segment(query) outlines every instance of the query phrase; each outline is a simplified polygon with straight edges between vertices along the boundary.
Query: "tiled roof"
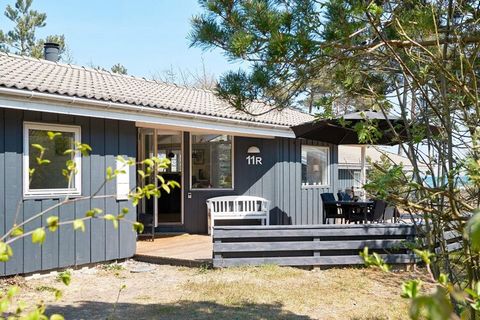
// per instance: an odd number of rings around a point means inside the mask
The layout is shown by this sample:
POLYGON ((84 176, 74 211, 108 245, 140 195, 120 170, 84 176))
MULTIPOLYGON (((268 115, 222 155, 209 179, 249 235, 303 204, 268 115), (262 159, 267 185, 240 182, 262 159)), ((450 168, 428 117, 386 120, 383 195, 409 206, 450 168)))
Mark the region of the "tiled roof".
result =
MULTIPOLYGON (((312 116, 292 108, 281 111, 273 111, 257 116, 251 116, 244 112, 237 111, 226 102, 218 98, 212 91, 181 86, 131 76, 121 75, 89 68, 53 62, 9 54, 0 53, 0 87, 12 88, 36 91, 46 93, 78 97, 155 108, 226 118, 276 125, 291 126, 313 120, 312 116)), ((254 103, 250 109, 252 113, 259 113, 272 108, 262 103, 254 103)))

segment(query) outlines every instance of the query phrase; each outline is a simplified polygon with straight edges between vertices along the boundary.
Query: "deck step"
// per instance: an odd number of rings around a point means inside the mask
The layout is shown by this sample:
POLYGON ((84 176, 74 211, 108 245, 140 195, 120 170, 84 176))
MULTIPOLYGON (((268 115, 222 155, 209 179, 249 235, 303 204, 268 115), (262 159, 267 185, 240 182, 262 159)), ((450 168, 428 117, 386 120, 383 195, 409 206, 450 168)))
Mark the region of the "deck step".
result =
POLYGON ((136 254, 133 258, 134 260, 144 262, 161 265, 166 265, 179 266, 196 268, 205 267, 210 268, 214 265, 211 259, 192 260, 186 259, 168 257, 154 256, 142 254, 136 254))

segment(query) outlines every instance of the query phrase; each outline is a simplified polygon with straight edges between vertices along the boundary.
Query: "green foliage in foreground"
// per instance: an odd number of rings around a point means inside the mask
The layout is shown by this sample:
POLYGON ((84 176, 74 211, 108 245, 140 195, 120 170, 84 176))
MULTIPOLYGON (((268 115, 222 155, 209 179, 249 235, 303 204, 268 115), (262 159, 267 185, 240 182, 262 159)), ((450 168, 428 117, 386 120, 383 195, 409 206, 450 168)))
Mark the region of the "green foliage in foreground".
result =
MULTIPOLYGON (((458 309, 461 319, 467 319, 475 317, 475 312, 480 312, 480 281, 476 282, 472 287, 463 288, 450 281, 448 276, 442 273, 436 279, 431 270, 431 265, 435 255, 427 250, 413 249, 416 256, 420 258, 426 267, 429 277, 428 281, 430 286, 436 286, 433 292, 427 289, 423 293, 421 289, 424 282, 418 279, 414 279, 407 281, 402 284, 402 297, 411 300, 409 316, 414 320, 421 319, 444 320, 456 318, 454 306, 458 309)), ((480 250, 478 241, 480 236, 480 213, 476 212, 468 221, 466 231, 464 235, 466 242, 470 244, 470 250, 478 252, 480 250)), ((389 272, 390 268, 381 256, 374 252, 371 255, 367 246, 360 254, 364 261, 367 267, 375 267, 385 272, 389 272)))
MULTIPOLYGON (((15 221, 13 225, 0 239, 0 262, 7 262, 14 254, 10 243, 30 236, 32 243, 42 245, 45 241, 48 232, 54 233, 58 231, 61 226, 71 224, 76 232, 85 232, 85 221, 89 219, 102 219, 112 224, 115 229, 123 222, 131 224, 133 231, 141 233, 144 228, 141 223, 127 218, 129 212, 128 208, 123 208, 117 213, 105 213, 102 209, 92 208, 86 211, 84 217, 71 220, 62 220, 56 215, 47 216, 49 212, 56 208, 70 203, 98 198, 98 191, 121 174, 126 174, 126 170, 137 165, 144 168, 138 170, 138 174, 146 181, 153 181, 153 183, 145 183, 145 186, 137 187, 129 191, 129 200, 136 206, 143 198, 160 197, 162 192, 170 193, 172 189, 181 187, 176 181, 166 181, 160 173, 171 163, 168 159, 152 158, 145 160, 141 163, 137 163, 132 159, 126 159, 120 156, 116 159, 123 164, 122 168, 113 170, 110 166, 106 170, 104 183, 92 195, 79 197, 71 199, 68 195, 59 203, 36 214, 32 217, 24 221, 15 221), (26 225, 36 219, 40 219, 45 216, 46 225, 27 232, 24 231, 26 225)), ((60 320, 64 319, 61 315, 55 314, 48 317, 45 314, 46 307, 43 302, 35 304, 18 301, 14 297, 20 292, 18 287, 12 286, 6 292, 0 293, 0 318, 12 320, 60 320)), ((63 151, 65 155, 70 155, 71 159, 67 160, 62 173, 69 185, 78 170, 73 160, 75 156, 80 155, 87 157, 92 150, 88 144, 76 143, 75 148, 63 151)), ((51 161, 45 158, 46 148, 37 144, 31 146, 39 152, 36 158, 37 167, 50 165, 51 161)), ((67 286, 72 282, 72 273, 68 270, 58 273, 57 280, 67 286)), ((47 290, 52 292, 57 300, 62 299, 62 291, 54 288, 47 290)), ((48 132, 47 135, 50 140, 54 140, 62 136, 60 132, 48 132)), ((36 168, 30 168, 30 180, 35 173, 36 168)), ((126 286, 122 286, 118 292, 117 303, 121 292, 126 286)), ((106 197, 115 197, 115 195, 106 195, 106 197)))

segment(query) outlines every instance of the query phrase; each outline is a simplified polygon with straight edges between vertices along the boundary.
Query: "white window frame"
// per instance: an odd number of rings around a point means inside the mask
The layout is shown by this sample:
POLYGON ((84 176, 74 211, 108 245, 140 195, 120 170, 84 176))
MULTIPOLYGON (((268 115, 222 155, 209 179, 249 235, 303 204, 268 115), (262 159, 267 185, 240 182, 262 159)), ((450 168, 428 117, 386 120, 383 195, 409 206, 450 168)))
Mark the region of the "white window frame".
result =
POLYGON ((193 160, 192 162, 193 142, 192 135, 208 135, 208 132, 190 132, 189 135, 189 184, 190 190, 195 191, 222 191, 222 190, 226 191, 230 191, 234 190, 234 185, 235 181, 234 177, 235 163, 235 153, 234 144, 235 136, 229 134, 216 132, 211 134, 219 134, 229 136, 231 137, 231 157, 232 161, 231 165, 232 175, 232 186, 229 188, 193 188, 192 186, 193 160))
POLYGON ((29 130, 42 130, 54 132, 70 132, 74 133, 74 138, 75 142, 80 142, 81 136, 81 126, 45 123, 28 122, 24 122, 23 135, 23 194, 24 198, 49 198, 61 196, 81 196, 81 175, 82 177, 81 158, 82 158, 80 153, 76 153, 74 159, 76 164, 77 172, 74 179, 74 185, 72 188, 50 189, 36 189, 30 190, 29 185, 30 176, 29 175, 29 153, 30 147, 29 134, 29 130))
POLYGON ((353 185, 355 189, 360 189, 362 188, 361 183, 361 171, 355 170, 354 169, 352 173, 353 177, 353 185))
POLYGON ((331 165, 330 156, 330 147, 326 146, 322 146, 310 145, 303 144, 301 145, 300 156, 300 163, 301 167, 303 165, 301 162, 302 153, 304 149, 317 150, 319 149, 326 150, 327 154, 327 162, 325 170, 326 170, 326 183, 322 184, 310 184, 304 183, 302 180, 301 183, 302 189, 317 188, 325 188, 330 186, 330 180, 331 182, 330 174, 331 176, 330 163, 331 165))

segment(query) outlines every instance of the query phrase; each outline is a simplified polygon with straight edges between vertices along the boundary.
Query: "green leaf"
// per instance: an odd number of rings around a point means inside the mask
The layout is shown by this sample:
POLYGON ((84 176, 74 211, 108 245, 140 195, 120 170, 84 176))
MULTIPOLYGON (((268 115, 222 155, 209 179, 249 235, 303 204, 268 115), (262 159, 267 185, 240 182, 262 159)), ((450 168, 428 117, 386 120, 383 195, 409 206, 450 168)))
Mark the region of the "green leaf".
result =
POLYGON ((139 233, 143 233, 144 229, 144 225, 142 223, 138 222, 134 222, 132 226, 134 231, 139 233))
POLYGON ((61 299, 63 295, 62 291, 58 289, 56 289, 54 295, 55 293, 55 298, 57 301, 61 299))
POLYGON ((106 172, 106 179, 108 180, 112 180, 113 178, 113 171, 112 167, 108 166, 110 167, 107 167, 106 172))
POLYGON ((39 157, 37 157, 36 160, 38 165, 50 164, 51 161, 47 159, 43 159, 39 157))
POLYGON ((110 221, 114 221, 116 219, 114 215, 110 214, 106 214, 104 217, 104 219, 110 221))
POLYGON ((14 226, 11 233, 9 234, 13 237, 17 237, 20 236, 24 234, 24 232, 22 228, 15 225, 14 226))
POLYGON ((438 282, 443 285, 446 285, 448 282, 448 276, 445 274, 441 273, 438 278, 438 282))
POLYGON ((92 148, 87 144, 77 143, 76 145, 77 149, 81 152, 84 157, 85 155, 85 157, 89 155, 89 151, 90 153, 92 150, 92 148))
POLYGON ((142 163, 148 165, 146 166, 153 167, 154 165, 154 161, 151 159, 146 159, 142 161, 142 163))
POLYGON ((50 140, 53 140, 55 137, 63 135, 59 132, 55 132, 57 133, 52 132, 48 131, 50 132, 47 132, 47 134, 50 140))
POLYGON ((430 265, 431 263, 431 258, 435 256, 435 255, 427 250, 425 250, 413 249, 414 253, 418 255, 424 262, 425 264, 430 265))
POLYGON ((75 153, 75 150, 71 149, 68 149, 63 152, 64 155, 73 154, 75 153))
POLYGON ((94 208, 92 209, 87 211, 86 213, 86 217, 94 217, 98 214, 100 214, 104 211, 103 210, 98 208, 94 208))
POLYGON ((80 229, 80 231, 85 232, 85 225, 84 221, 80 219, 77 219, 73 221, 73 226, 75 231, 76 230, 80 229))
POLYGON ((167 193, 171 193, 169 192, 171 191, 169 186, 165 184, 162 184, 161 186, 167 193))
POLYGON ((480 252, 480 209, 479 211, 478 209, 474 211, 474 215, 470 218, 466 225, 464 233, 464 237, 470 241, 471 249, 476 252, 480 252))
POLYGON ((34 230, 32 234, 32 242, 41 244, 45 241, 46 237, 46 233, 44 229, 42 228, 38 228, 34 230))
POLYGON ((32 147, 39 150, 40 152, 44 152, 46 150, 42 145, 38 144, 31 144, 32 147))
POLYGON ((46 219, 47 225, 49 229, 51 232, 55 232, 57 230, 58 226, 59 220, 58 216, 51 216, 46 219))
POLYGON ((143 178, 145 178, 146 175, 144 171, 142 170, 137 170, 137 173, 143 178))
POLYGON ((171 180, 167 182, 169 183, 168 184, 173 188, 175 187, 179 188, 181 187, 180 183, 176 182, 178 181, 171 180))
POLYGON ((453 308, 451 302, 448 297, 448 293, 443 289, 441 287, 437 287, 437 291, 431 295, 422 296, 418 296, 412 300, 410 307, 410 317, 415 320, 425 317, 425 319, 440 319, 438 320, 446 319, 444 320, 451 319, 453 308))
POLYGON ((103 217, 105 220, 112 221, 114 228, 117 229, 118 227, 118 222, 117 218, 113 215, 111 214, 107 214, 103 217))
POLYGON ((421 281, 417 280, 411 280, 404 282, 402 285, 402 292, 401 297, 406 298, 413 299, 411 298, 416 298, 419 292, 419 290, 421 286, 421 281))
POLYGON ((10 245, 9 245, 4 242, 0 242, 0 260, 1 262, 5 262, 8 261, 13 254, 13 251, 10 245))
POLYGON ((64 317, 62 315, 58 314, 54 314, 50 316, 50 320, 64 320, 64 317))
POLYGON ((124 214, 128 214, 129 212, 129 208, 125 207, 123 208, 122 208, 121 212, 124 214))
POLYGON ((8 299, 4 298, 5 299, 0 300, 0 313, 3 314, 7 311, 10 305, 10 303, 8 299))
POLYGON ((15 286, 13 286, 9 288, 7 292, 7 296, 10 300, 11 299, 18 294, 19 290, 19 287, 15 286))
POLYGON ((58 275, 58 279, 62 282, 67 286, 71 283, 71 272, 69 270, 65 270, 65 271, 59 273, 58 275))

